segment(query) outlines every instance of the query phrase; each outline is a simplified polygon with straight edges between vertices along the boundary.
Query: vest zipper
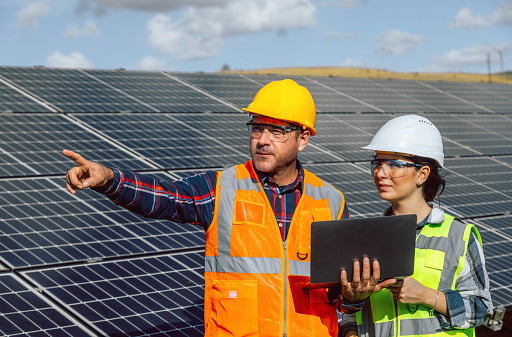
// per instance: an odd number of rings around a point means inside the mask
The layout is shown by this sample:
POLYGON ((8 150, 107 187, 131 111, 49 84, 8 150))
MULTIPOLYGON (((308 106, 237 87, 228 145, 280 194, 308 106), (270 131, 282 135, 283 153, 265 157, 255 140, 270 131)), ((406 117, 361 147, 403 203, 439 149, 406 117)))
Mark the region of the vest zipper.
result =
POLYGON ((284 255, 284 318, 283 333, 283 337, 286 337, 286 326, 287 306, 287 264, 286 241, 287 240, 283 241, 284 255))

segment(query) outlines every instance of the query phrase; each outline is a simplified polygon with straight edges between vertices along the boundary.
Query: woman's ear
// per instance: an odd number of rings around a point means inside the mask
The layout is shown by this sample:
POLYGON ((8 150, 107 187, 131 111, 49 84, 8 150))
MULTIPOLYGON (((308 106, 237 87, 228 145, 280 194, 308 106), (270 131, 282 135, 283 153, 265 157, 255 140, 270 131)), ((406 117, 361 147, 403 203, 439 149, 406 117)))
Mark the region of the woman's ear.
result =
POLYGON ((430 167, 428 166, 423 166, 418 171, 418 173, 417 177, 418 177, 417 181, 418 185, 422 185, 427 180, 430 173, 430 167))

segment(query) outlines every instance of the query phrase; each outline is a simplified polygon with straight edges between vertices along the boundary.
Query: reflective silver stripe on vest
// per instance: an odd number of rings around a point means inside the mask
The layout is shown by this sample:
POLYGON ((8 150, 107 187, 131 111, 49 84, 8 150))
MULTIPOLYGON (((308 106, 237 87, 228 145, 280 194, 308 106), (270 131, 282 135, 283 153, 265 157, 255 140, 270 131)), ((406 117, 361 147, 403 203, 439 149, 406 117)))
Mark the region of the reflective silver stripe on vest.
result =
POLYGON ((447 237, 427 237, 420 234, 416 242, 416 248, 423 249, 437 250, 445 252, 445 257, 444 264, 438 289, 451 289, 459 261, 460 258, 464 255, 465 241, 460 239, 464 236, 466 225, 459 220, 455 220, 450 223, 446 223, 443 225, 450 225, 450 228, 447 237))
POLYGON ((400 336, 423 335, 433 334, 437 333, 442 332, 442 329, 437 318, 434 315, 433 317, 421 319, 405 319, 400 321, 400 336))
POLYGON ((337 219, 338 214, 340 211, 340 206, 343 200, 342 196, 335 188, 330 185, 326 185, 317 187, 313 187, 313 185, 309 184, 305 184, 305 194, 311 197, 315 200, 319 200, 326 199, 328 200, 331 213, 332 219, 337 219))
POLYGON ((277 274, 281 273, 281 258, 249 257, 211 256, 205 256, 205 272, 235 273, 249 273, 272 274, 277 274))
POLYGON ((289 273, 292 275, 310 276, 310 262, 291 260, 289 260, 289 273))
MULTIPOLYGON (((281 273, 281 259, 277 258, 247 257, 231 257, 231 231, 234 214, 234 201, 237 190, 251 191, 249 190, 261 191, 258 181, 250 178, 240 179, 236 179, 237 171, 237 167, 233 166, 222 172, 219 181, 221 192, 218 196, 218 217, 217 221, 218 241, 218 257, 207 256, 205 262, 205 271, 210 272, 257 273, 281 273)), ((339 212, 343 197, 335 188, 330 185, 315 187, 310 184, 305 184, 304 194, 309 196, 316 200, 327 199, 331 210, 332 218, 336 219, 339 212)), ((310 276, 310 263, 301 261, 289 260, 289 272, 293 275, 310 276)))
MULTIPOLYGON (((416 242, 416 248, 423 249, 436 250, 445 252, 445 256, 443 268, 438 289, 451 289, 460 259, 464 254, 466 242, 462 239, 467 225, 458 220, 453 220, 449 217, 446 217, 443 226, 451 226, 446 237, 428 237, 420 234, 416 242)), ((433 317, 414 319, 400 319, 400 336, 408 336, 427 335, 439 333, 444 331, 441 327, 437 319, 434 315, 433 317)), ((393 321, 371 324, 373 320, 370 303, 371 299, 363 308, 361 312, 363 325, 358 327, 359 336, 393 336, 394 332, 393 321)))
POLYGON ((463 238, 466 226, 465 224, 458 220, 454 220, 451 225, 450 230, 448 235, 449 241, 449 249, 446 251, 443 269, 442 271, 440 283, 438 289, 451 289, 453 282, 455 278, 455 273, 458 267, 460 258, 464 255, 465 247, 467 243, 461 238, 463 238))
POLYGON ((217 231, 218 229, 218 245, 219 255, 230 255, 231 226, 234 215, 234 202, 233 200, 236 193, 234 183, 233 185, 236 175, 236 167, 232 167, 222 172, 219 182, 222 192, 215 197, 219 199, 218 203, 223 206, 218 208, 217 231))

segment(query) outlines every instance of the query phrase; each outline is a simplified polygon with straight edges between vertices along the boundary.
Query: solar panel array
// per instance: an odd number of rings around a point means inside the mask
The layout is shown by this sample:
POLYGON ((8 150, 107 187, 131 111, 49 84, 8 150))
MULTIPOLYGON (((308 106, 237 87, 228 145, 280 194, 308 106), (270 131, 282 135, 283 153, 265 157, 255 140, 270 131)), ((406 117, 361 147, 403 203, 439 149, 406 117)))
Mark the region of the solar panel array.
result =
MULTIPOLYGON (((219 170, 250 159, 245 123, 249 118, 240 108, 245 107, 262 86, 283 76, 94 70, 0 67, 0 334, 10 336, 203 336, 203 258, 205 236, 201 227, 161 220, 145 219, 115 205, 103 195, 87 190, 71 195, 66 191, 64 175, 73 163, 60 152, 66 148, 79 152, 86 158, 109 166, 132 170, 164 180, 175 180, 207 170, 219 170)), ((369 153, 361 149, 386 121, 399 114, 412 113, 425 115, 439 128, 443 136, 446 157, 447 187, 441 199, 443 206, 451 213, 476 224, 482 236, 495 306, 512 307, 512 87, 508 85, 295 76, 294 80, 311 90, 317 106, 317 134, 299 156, 305 167, 344 192, 353 218, 379 215, 388 205, 378 197, 369 172, 369 153)))

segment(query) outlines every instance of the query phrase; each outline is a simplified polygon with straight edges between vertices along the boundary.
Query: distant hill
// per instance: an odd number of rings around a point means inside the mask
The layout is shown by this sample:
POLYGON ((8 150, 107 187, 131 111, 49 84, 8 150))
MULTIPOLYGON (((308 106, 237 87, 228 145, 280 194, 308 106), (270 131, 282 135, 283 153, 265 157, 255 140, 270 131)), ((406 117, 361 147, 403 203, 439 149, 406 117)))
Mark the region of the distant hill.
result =
POLYGON ((488 83, 488 82, 512 84, 512 72, 497 73, 489 75, 485 74, 461 73, 407 73, 391 72, 384 70, 375 69, 357 68, 333 67, 306 67, 302 68, 277 68, 254 70, 232 70, 220 71, 220 73, 264 74, 288 75, 293 76, 329 76, 363 78, 395 79, 410 80, 435 81, 446 81, 475 82, 488 83))

